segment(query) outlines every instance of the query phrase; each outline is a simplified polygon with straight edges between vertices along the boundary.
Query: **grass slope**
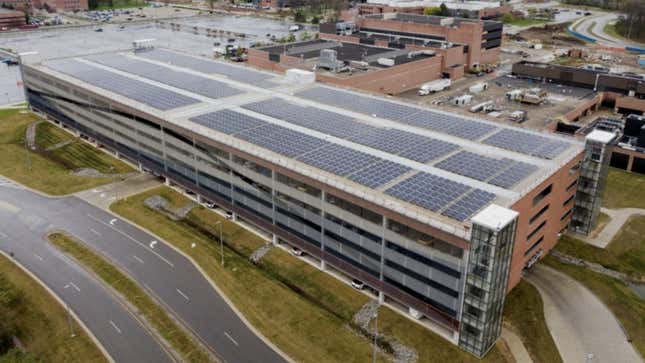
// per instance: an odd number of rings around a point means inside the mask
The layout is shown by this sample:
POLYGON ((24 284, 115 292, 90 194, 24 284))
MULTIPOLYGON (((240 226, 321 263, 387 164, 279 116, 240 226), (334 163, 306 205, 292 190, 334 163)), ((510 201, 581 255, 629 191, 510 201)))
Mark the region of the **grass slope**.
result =
POLYGON ((0 315, 2 320, 1 324, 13 323, 17 329, 20 341, 29 353, 28 358, 14 350, 4 356, 0 355, 0 362, 30 362, 35 361, 29 357, 48 362, 68 362, 72 363, 101 362, 108 362, 99 349, 74 320, 72 324, 76 336, 71 338, 67 311, 37 282, 6 258, 0 255, 0 315), (10 289, 18 293, 19 304, 12 306, 6 302, 7 294, 10 289))
POLYGON ((607 182, 603 197, 603 207, 611 209, 626 208, 645 208, 645 175, 635 173, 631 173, 615 168, 609 168, 607 182))

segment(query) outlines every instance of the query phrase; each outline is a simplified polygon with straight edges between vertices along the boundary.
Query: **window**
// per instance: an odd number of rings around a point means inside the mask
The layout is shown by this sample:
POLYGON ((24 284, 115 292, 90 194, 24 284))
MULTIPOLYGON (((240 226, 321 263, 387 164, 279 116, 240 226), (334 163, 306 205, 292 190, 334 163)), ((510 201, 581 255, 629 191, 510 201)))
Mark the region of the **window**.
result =
POLYGON ((566 191, 568 192, 576 186, 578 182, 578 180, 576 179, 567 186, 566 191))
POLYGON ((529 255, 542 241, 543 243, 544 237, 545 236, 541 236, 530 248, 525 251, 524 255, 525 257, 529 255))
POLYGON ((300 191, 306 193, 320 199, 321 194, 321 190, 303 182, 277 172, 276 179, 277 181, 300 191))
POLYGON ((338 197, 328 193, 326 195, 326 201, 331 204, 353 214, 373 223, 378 225, 382 224, 382 216, 374 212, 338 197))
POLYGON ((563 206, 565 206, 569 204, 573 199, 575 195, 571 195, 563 204, 563 206))
POLYGON ((258 164, 243 158, 236 155, 234 155, 233 160, 235 163, 255 172, 263 175, 270 178, 272 176, 272 172, 271 169, 269 169, 258 164))
POLYGON ((530 233, 527 236, 527 241, 529 240, 541 230, 546 224, 546 220, 544 221, 530 233))
POLYGON ((568 210, 560 219, 562 221, 566 219, 572 212, 572 208, 568 210))
POLYGON ((577 163, 572 166, 569 170, 569 175, 573 175, 575 173, 579 170, 581 166, 581 162, 579 160, 577 163))
POLYGON ((192 140, 185 136, 181 135, 178 133, 170 129, 164 129, 164 133, 182 142, 191 146, 193 146, 193 144, 192 140))
POLYGON ((534 197, 533 201, 533 205, 535 205, 539 203, 541 201, 547 196, 551 193, 552 189, 552 184, 550 184, 550 185, 543 189, 539 194, 534 197))
POLYGON ((463 254, 463 249, 443 241, 421 232, 395 221, 388 219, 388 223, 387 228, 400 235, 411 240, 457 258, 461 259, 463 254))
POLYGON ((548 210, 550 205, 548 204, 545 206, 533 216, 530 218, 529 223, 530 224, 531 224, 537 220, 539 218, 548 210))

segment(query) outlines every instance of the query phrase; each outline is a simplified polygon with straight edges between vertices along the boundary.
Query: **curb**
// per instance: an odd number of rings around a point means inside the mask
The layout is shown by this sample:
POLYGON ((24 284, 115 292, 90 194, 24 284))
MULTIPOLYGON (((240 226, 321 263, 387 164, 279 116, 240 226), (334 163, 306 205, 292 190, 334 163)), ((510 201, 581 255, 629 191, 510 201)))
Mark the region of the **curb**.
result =
POLYGON ((67 309, 68 313, 70 314, 83 330, 99 349, 107 360, 111 363, 116 363, 105 348, 84 323, 68 305, 52 290, 39 278, 15 259, 10 256, 4 251, 0 250, 0 254, 6 257, 9 261, 15 265, 28 275, 49 293, 60 305, 63 310, 67 309))

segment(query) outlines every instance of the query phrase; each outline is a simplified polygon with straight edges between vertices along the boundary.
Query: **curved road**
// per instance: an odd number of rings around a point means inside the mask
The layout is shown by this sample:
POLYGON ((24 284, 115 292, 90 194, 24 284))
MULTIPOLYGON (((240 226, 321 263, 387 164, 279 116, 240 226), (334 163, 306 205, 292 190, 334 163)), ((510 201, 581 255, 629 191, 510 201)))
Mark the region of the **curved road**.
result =
POLYGON ((525 278, 537 288, 544 302, 544 313, 548 327, 564 362, 586 362, 590 354, 594 356, 592 362, 643 363, 639 354, 628 341, 617 320, 608 308, 591 292, 575 280, 564 274, 542 264, 536 264, 525 278))
MULTIPOLYGON (((29 191, 0 186, 0 230, 11 230, 13 235, 2 244, 2 249, 14 251, 21 260, 33 259, 27 267, 33 271, 50 278, 46 283, 51 286, 62 283, 57 276, 69 265, 48 258, 56 252, 40 238, 47 230, 57 229, 66 231, 95 248, 124 270, 150 293, 158 299, 207 346, 224 362, 235 363, 262 363, 285 362, 285 358, 254 334, 188 259, 163 243, 156 242, 153 236, 76 197, 47 198, 29 191), (33 251, 49 250, 45 261, 33 258, 33 251)), ((112 354, 108 346, 112 337, 102 336, 104 328, 91 322, 98 319, 91 312, 103 313, 96 303, 99 299, 78 300, 74 308, 82 319, 112 354)), ((147 350, 139 339, 131 338, 125 341, 126 348, 132 350, 147 350)), ((138 354, 136 359, 114 359, 123 362, 145 361, 138 354)), ((149 360, 162 362, 168 359, 160 358, 149 360)))
MULTIPOLYGON (((571 29, 573 29, 579 33, 591 38, 596 39, 598 44, 620 48, 627 46, 642 47, 645 45, 615 37, 604 32, 604 29, 606 25, 612 22, 617 21, 620 14, 616 13, 603 13, 601 14, 583 18, 583 19, 571 25, 571 29)), ((634 24, 634 28, 640 25, 634 24)))

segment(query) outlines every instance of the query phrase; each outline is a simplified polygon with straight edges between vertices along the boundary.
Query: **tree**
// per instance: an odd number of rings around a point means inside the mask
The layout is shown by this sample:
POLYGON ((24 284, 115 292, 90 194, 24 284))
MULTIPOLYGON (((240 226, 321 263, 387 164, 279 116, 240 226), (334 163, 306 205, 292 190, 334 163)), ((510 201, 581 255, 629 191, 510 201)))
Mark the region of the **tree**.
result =
POLYGON ((512 14, 511 13, 507 13, 503 15, 502 20, 503 23, 512 23, 514 20, 514 18, 512 14))
POLYGON ((306 22, 306 16, 303 10, 299 9, 295 11, 294 16, 294 20, 295 22, 299 22, 301 23, 306 22))
POLYGON ((445 3, 441 3, 440 7, 440 16, 450 16, 450 12, 448 8, 445 3))
POLYGON ((428 7, 424 8, 424 15, 440 15, 441 9, 438 7, 428 7))

